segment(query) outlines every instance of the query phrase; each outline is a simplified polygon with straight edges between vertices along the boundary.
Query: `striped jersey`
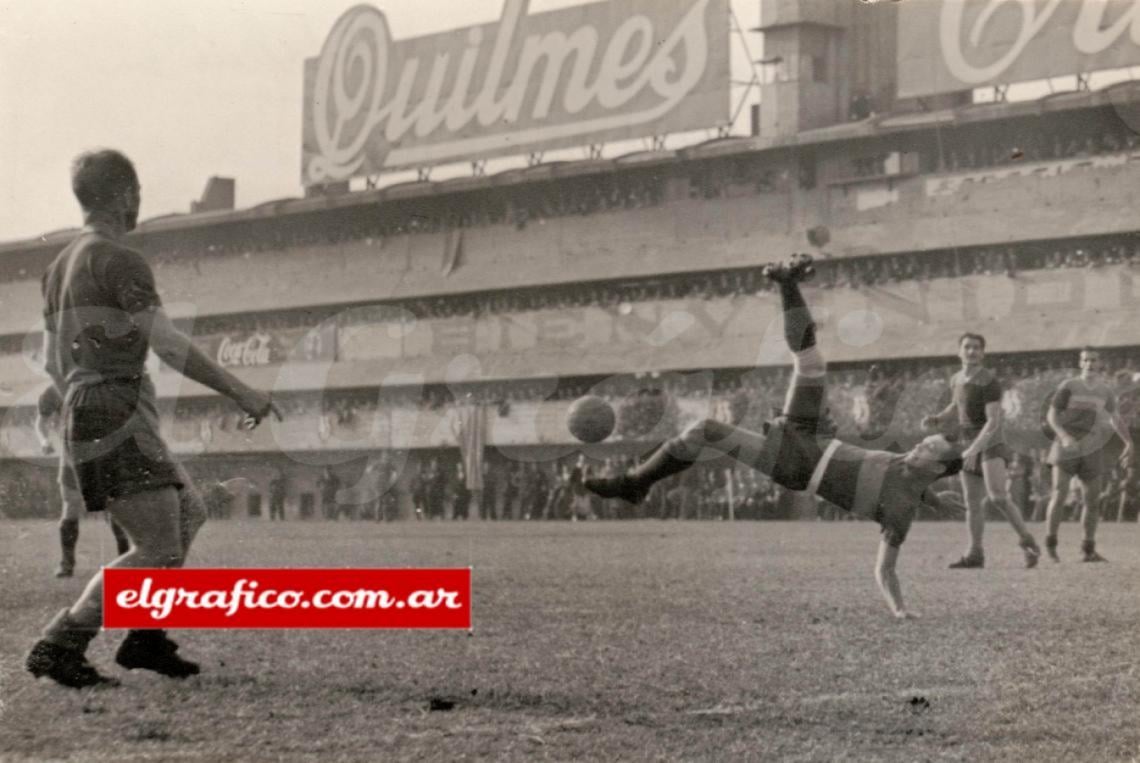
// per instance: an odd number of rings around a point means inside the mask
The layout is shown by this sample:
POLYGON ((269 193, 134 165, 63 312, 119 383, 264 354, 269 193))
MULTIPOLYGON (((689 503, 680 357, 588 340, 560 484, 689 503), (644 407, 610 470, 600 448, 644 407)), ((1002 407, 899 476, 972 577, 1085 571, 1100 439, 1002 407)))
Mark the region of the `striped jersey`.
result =
POLYGON ((1056 412, 1058 423, 1069 433, 1079 440, 1093 434, 1107 438, 1112 433, 1110 417, 1116 410, 1116 396, 1108 385, 1098 380, 1088 381, 1080 377, 1074 377, 1066 380, 1060 384, 1053 396, 1051 406, 1056 412))

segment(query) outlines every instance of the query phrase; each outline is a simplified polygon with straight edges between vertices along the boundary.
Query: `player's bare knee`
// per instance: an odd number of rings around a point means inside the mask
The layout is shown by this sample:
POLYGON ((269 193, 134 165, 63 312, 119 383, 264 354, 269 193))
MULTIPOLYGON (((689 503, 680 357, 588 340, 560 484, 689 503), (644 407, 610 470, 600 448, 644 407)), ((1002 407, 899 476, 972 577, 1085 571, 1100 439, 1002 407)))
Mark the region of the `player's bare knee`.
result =
POLYGON ((201 494, 194 488, 184 489, 180 492, 180 528, 182 535, 182 544, 185 548, 208 519, 208 512, 201 494))
POLYGON ((183 551, 180 543, 175 540, 148 539, 144 542, 138 543, 133 550, 136 561, 147 566, 167 568, 181 566, 183 559, 183 551))

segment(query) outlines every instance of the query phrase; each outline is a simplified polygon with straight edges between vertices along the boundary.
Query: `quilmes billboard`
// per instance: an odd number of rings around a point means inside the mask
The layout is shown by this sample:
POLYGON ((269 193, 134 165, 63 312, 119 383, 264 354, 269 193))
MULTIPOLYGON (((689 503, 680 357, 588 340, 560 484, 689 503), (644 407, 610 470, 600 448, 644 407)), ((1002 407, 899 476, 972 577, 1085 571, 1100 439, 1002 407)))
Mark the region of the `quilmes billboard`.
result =
POLYGON ((730 105, 729 0, 613 0, 528 15, 528 0, 506 0, 498 22, 404 40, 394 40, 383 12, 365 4, 352 7, 334 24, 318 57, 304 62, 303 185, 330 183, 388 170, 527 153, 711 127, 728 122, 730 105))
POLYGON ((899 5, 899 50, 898 85, 900 97, 920 96, 1140 64, 1140 0, 907 0, 899 5))

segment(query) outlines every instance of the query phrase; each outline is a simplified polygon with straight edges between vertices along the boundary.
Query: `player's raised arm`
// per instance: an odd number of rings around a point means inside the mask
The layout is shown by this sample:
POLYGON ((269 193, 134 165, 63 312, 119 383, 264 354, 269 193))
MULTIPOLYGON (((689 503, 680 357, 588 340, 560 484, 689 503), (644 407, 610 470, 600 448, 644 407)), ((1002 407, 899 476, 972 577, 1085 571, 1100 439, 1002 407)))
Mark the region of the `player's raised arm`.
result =
POLYGON ((190 337, 177 328, 161 306, 155 306, 135 315, 136 321, 149 336, 150 346, 163 361, 187 377, 204 385, 230 398, 253 419, 259 421, 272 413, 280 420, 284 417, 267 393, 253 389, 215 362, 194 345, 190 337))
POLYGON ((916 615, 906 610, 899 580, 896 570, 896 565, 900 547, 891 544, 887 539, 883 538, 879 544, 875 570, 875 577, 881 591, 893 615, 899 619, 914 619, 916 615))
POLYGON ((928 487, 921 496, 922 502, 940 514, 945 515, 956 514, 961 516, 967 509, 960 496, 952 491, 936 492, 928 487))

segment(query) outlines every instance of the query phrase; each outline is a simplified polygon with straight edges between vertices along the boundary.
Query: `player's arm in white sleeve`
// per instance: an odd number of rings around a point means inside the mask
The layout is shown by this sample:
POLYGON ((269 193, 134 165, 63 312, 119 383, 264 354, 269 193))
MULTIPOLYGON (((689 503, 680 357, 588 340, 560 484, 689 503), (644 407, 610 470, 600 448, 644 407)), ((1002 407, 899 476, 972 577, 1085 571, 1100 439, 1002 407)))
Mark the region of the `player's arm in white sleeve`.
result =
MULTIPOLYGON (((45 369, 57 390, 63 390, 62 374, 57 364, 57 340, 56 333, 45 328, 43 335, 43 352, 45 369)), ((34 426, 36 436, 43 454, 48 455, 54 453, 54 447, 51 442, 48 424, 47 420, 40 413, 38 404, 34 426)))
POLYGON ((44 455, 50 455, 54 453, 54 447, 51 441, 48 424, 45 418, 37 412, 34 425, 35 434, 41 450, 44 455))
POLYGON ((62 376, 62 371, 58 366, 57 344, 58 340, 56 332, 44 328, 42 350, 44 361, 44 369, 57 389, 62 393, 64 386, 64 380, 62 376))
POLYGON ((950 490, 936 492, 928 487, 923 493, 921 497, 923 503, 932 508, 941 514, 947 514, 956 513, 960 515, 965 513, 966 508, 960 495, 950 490))
POLYGON ((889 543, 886 539, 882 537, 879 544, 875 570, 875 577, 879 587, 893 615, 899 619, 915 619, 916 615, 906 610, 899 580, 896 569, 896 565, 900 548, 889 543))
POLYGON ((37 411, 34 426, 35 433, 43 455, 50 455, 55 451, 51 441, 47 419, 37 411))

